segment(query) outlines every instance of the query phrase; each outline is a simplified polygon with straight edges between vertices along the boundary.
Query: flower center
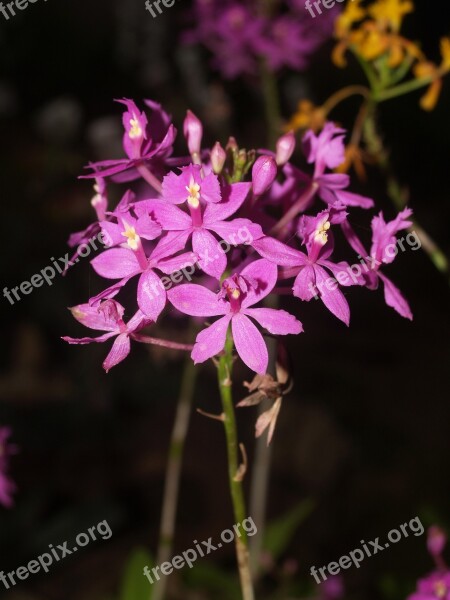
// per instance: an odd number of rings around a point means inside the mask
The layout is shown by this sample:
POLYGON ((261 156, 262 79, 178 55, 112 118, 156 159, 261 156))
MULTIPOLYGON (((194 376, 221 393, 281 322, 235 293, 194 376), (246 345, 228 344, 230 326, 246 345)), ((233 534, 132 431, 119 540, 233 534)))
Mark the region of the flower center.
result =
POLYGON ((328 241, 328 233, 327 233, 330 228, 330 222, 327 220, 319 226, 314 235, 314 241, 323 245, 325 245, 328 241))
POLYGON ((228 278, 223 282, 222 287, 222 297, 225 296, 227 297, 231 307, 232 312, 236 313, 240 311, 242 302, 246 295, 248 288, 245 280, 239 275, 233 275, 232 277, 228 278))
POLYGON ((441 599, 445 597, 447 592, 447 588, 446 584, 442 581, 439 581, 435 583, 435 592, 436 596, 441 599))
POLYGON ((132 118, 130 121, 131 128, 129 132, 129 136, 132 140, 133 139, 141 138, 143 134, 142 129, 137 118, 132 118))
POLYGON ((199 184, 195 182, 194 178, 191 176, 190 182, 188 186, 186 186, 186 190, 188 191, 189 195, 187 199, 188 204, 193 208, 196 209, 200 206, 200 190, 201 188, 199 184))
POLYGON ((125 230, 120 234, 127 239, 127 244, 130 249, 137 251, 139 247, 140 243, 140 237, 137 233, 134 227, 127 224, 125 224, 125 230))

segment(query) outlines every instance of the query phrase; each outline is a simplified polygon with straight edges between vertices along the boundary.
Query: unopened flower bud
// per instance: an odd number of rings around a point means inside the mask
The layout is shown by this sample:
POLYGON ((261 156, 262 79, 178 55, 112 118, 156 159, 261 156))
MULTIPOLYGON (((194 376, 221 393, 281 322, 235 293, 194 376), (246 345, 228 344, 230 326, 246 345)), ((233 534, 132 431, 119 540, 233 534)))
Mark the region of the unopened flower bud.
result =
POLYGON ((293 131, 291 131, 284 135, 279 138, 276 144, 276 161, 278 166, 284 166, 289 160, 294 152, 296 143, 295 138, 293 131))
POLYGON ((270 187, 274 181, 277 175, 277 165, 274 159, 270 156, 261 156, 256 161, 253 167, 252 171, 253 191, 256 196, 259 196, 265 193, 270 187))
POLYGON ((428 550, 432 557, 440 557, 446 545, 447 539, 446 535, 442 529, 436 526, 432 526, 428 529, 427 540, 427 544, 428 550))
POLYGON ((211 162, 213 170, 216 175, 221 173, 223 169, 227 157, 226 152, 218 141, 214 146, 211 151, 211 162))
POLYGON ((203 127, 201 121, 196 117, 192 111, 188 110, 187 115, 184 121, 184 125, 183 129, 184 133, 187 143, 189 151, 191 155, 200 155, 202 138, 203 136, 203 127))

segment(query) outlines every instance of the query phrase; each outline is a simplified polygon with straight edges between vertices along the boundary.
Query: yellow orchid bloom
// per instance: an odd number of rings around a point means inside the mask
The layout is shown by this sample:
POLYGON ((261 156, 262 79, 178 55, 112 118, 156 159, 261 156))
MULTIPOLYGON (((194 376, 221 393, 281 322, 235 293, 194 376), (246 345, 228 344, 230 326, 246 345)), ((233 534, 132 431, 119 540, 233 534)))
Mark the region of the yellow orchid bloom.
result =
POLYGON ((298 109, 296 113, 294 113, 288 123, 284 127, 285 131, 293 130, 296 131, 302 129, 311 129, 315 132, 319 131, 324 125, 326 118, 326 114, 323 108, 316 106, 309 100, 301 100, 298 104, 298 109))
POLYGON ((337 17, 335 24, 335 31, 336 37, 340 39, 346 36, 352 28, 354 24, 362 20, 367 14, 365 9, 360 6, 362 0, 352 0, 346 4, 344 11, 337 17))
POLYGON ((414 11, 414 3, 410 0, 377 0, 377 2, 368 8, 369 14, 383 27, 389 28, 396 33, 400 30, 402 22, 405 16, 414 11))
POLYGON ((440 47, 441 51, 442 60, 441 67, 442 68, 450 71, 450 38, 446 37, 441 39, 440 47))

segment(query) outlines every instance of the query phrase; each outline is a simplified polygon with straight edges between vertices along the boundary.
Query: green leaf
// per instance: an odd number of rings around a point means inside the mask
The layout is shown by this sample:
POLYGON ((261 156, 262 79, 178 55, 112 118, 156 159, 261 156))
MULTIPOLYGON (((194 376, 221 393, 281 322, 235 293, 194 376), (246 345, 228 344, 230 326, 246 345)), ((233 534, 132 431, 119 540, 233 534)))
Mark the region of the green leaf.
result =
POLYGON ((223 571, 216 567, 198 563, 193 569, 186 572, 186 581, 189 586, 213 593, 215 598, 226 598, 227 600, 240 599, 241 597, 240 587, 237 578, 231 575, 227 572, 223 571))
POLYGON ((150 600, 152 590, 150 582, 144 575, 143 571, 145 566, 148 566, 151 570, 153 562, 152 558, 145 548, 136 548, 130 557, 125 567, 121 585, 121 591, 119 596, 119 600, 150 600))
POLYGON ((265 532, 263 544, 263 548, 276 560, 281 556, 288 546, 295 534, 298 527, 311 513, 314 507, 313 501, 309 499, 303 501, 296 507, 281 517, 271 522, 268 526, 265 532))

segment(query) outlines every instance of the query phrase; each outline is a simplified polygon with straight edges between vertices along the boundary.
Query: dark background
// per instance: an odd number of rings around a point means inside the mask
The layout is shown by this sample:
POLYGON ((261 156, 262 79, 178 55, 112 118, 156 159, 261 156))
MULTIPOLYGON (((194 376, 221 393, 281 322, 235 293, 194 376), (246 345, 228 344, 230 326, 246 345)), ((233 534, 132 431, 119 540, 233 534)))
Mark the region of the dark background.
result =
MULTIPOLYGON (((433 268, 425 253, 408 251, 401 255, 388 272, 409 300, 416 319, 410 324, 384 305, 382 294, 351 289, 352 324, 349 331, 317 303, 285 303, 302 319, 307 333, 287 342, 295 364, 295 390, 284 402, 274 440, 274 460, 268 505, 270 518, 280 516, 306 498, 314 499, 314 511, 299 529, 284 557, 298 560, 298 578, 309 583, 310 565, 322 566, 357 547, 361 539, 370 540, 419 515, 425 525, 437 522, 450 528, 449 495, 449 408, 448 281, 433 268)), ((45 600, 97 600, 115 593, 128 554, 139 544, 156 549, 165 462, 183 362, 176 354, 134 347, 131 358, 105 376, 101 366, 107 346, 68 347, 59 337, 80 332, 65 307, 82 302, 100 286, 86 260, 48 287, 37 289, 13 306, 1 297, 0 425, 11 425, 20 453, 12 459, 11 473, 18 486, 14 510, 0 509, 0 568, 5 571, 19 567, 46 550, 48 543, 58 544, 106 518, 114 531, 111 540, 94 543, 44 576, 36 575, 6 594, 7 598, 45 600)), ((76 179, 89 160, 120 156, 120 110, 112 98, 152 98, 163 103, 179 129, 188 106, 205 121, 208 143, 236 133, 241 146, 260 147, 265 141, 262 104, 256 80, 226 82, 208 68, 208 57, 200 48, 188 49, 178 44, 188 2, 184 0, 153 21, 141 0, 122 2, 40 0, 7 22, 0 14, 1 255, 2 287, 18 285, 65 253, 67 236, 91 221, 91 184, 76 179)), ((450 80, 446 81, 438 107, 431 115, 418 108, 419 93, 384 104, 379 119, 398 177, 410 187, 412 206, 419 221, 449 255, 449 196, 450 80)), ((194 539, 206 539, 233 524, 227 490, 224 444, 221 425, 194 414, 189 433, 179 511, 176 551, 187 549, 194 539)), ((401 599, 431 566, 423 537, 411 537, 346 574, 347 597, 401 599)), ((342 72, 330 64, 331 42, 317 54, 309 71, 303 75, 286 73, 280 77, 285 118, 291 114, 301 96, 320 102, 339 87, 361 78, 355 65, 342 72)), ((407 21, 407 34, 423 41, 424 50, 438 61, 438 38, 450 33, 449 7, 422 0, 407 21)), ((194 405, 213 412, 220 411, 212 365, 204 365, 194 405)), ((381 177, 373 170, 366 185, 355 183, 354 189, 373 197, 390 218, 394 214, 381 177)), ((251 452, 255 410, 239 412, 239 433, 251 452)), ((232 572, 233 558, 231 545, 210 559, 232 572)), ((350 103, 333 117, 349 125, 358 105, 350 103)), ((368 217, 358 212, 358 226, 368 229, 368 217)), ((250 374, 237 369, 236 383, 250 374)), ((245 394, 237 384, 236 399, 245 394)))

